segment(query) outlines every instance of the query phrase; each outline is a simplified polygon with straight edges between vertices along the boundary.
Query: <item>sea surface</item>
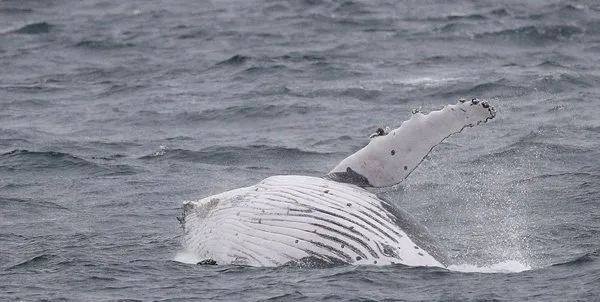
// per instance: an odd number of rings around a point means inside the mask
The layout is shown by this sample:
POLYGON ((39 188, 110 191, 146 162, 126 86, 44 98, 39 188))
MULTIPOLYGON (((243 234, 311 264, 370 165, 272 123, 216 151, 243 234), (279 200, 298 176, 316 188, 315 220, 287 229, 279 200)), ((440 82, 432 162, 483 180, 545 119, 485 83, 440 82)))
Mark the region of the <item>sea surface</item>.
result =
POLYGON ((0 301, 600 301, 600 1, 585 1, 344 1, 322 0, 289 1, 95 0, 2 0, 0 4, 0 301), (316 269, 289 267, 195 266, 181 244, 182 231, 176 217, 182 214, 182 203, 255 183, 270 175, 291 174, 322 176, 344 158, 365 145, 377 127, 394 127, 410 117, 413 109, 429 112, 466 97, 490 101, 498 116, 483 126, 467 129, 436 147, 413 174, 393 191, 383 193, 427 227, 453 261, 449 269, 397 266, 340 266, 316 269))

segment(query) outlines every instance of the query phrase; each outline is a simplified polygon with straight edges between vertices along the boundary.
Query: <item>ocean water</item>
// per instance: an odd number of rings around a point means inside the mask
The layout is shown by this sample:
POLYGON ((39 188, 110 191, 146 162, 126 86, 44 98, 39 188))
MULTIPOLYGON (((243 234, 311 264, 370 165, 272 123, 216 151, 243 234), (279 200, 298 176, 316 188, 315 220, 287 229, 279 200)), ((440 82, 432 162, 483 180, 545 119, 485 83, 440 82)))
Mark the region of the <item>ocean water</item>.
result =
POLYGON ((228 1, 0 0, 0 301, 600 301, 600 5, 595 1, 319 1, 228 1), (453 263, 448 269, 395 266, 343 266, 317 269, 282 267, 195 266, 180 244, 182 231, 177 220, 184 202, 255 183, 268 176, 284 174, 324 175, 338 162, 367 143, 369 134, 379 127, 399 125, 415 108, 426 112, 472 96, 491 102, 497 110, 497 117, 485 125, 465 130, 436 147, 421 165, 397 190, 383 193, 425 225, 448 253, 453 263))

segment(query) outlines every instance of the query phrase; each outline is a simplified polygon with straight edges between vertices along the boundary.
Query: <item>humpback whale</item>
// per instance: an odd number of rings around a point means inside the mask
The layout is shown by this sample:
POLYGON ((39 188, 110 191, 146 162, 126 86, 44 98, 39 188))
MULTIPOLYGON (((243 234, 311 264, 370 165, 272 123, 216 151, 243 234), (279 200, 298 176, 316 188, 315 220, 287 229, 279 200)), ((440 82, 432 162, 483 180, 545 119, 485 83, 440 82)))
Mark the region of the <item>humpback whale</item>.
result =
POLYGON ((184 201, 183 217, 179 219, 184 230, 183 241, 184 248, 202 259, 199 264, 274 266, 293 264, 308 266, 346 264, 429 266, 448 267, 448 260, 424 227, 417 222, 405 211, 373 192, 373 188, 383 188, 397 185, 412 173, 435 146, 451 135, 489 120, 495 117, 495 109, 485 101, 462 99, 457 103, 429 113, 414 112, 411 118, 392 131, 377 129, 366 146, 343 160, 323 177, 283 175, 269 177, 255 185, 236 189, 194 201, 184 201))

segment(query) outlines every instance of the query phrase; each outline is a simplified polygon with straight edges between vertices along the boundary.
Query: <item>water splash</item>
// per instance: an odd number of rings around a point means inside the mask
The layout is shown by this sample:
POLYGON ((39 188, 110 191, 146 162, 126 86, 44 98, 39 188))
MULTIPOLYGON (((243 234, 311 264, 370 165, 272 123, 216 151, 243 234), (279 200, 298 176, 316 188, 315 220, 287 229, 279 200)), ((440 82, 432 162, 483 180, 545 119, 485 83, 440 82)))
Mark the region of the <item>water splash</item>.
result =
POLYGON ((190 251, 184 249, 177 252, 173 259, 173 261, 174 261, 186 264, 196 264, 203 260, 199 258, 197 254, 190 251))
POLYGON ((166 151, 167 150, 170 148, 164 145, 160 145, 159 148, 159 150, 153 153, 152 156, 153 157, 157 157, 165 155, 166 151))
POLYGON ((480 272, 493 272, 506 269, 500 265, 520 263, 507 271, 520 271, 531 269, 530 265, 538 267, 534 237, 538 221, 533 215, 532 201, 535 197, 531 184, 520 181, 539 174, 538 158, 542 150, 524 150, 513 146, 515 140, 521 139, 512 137, 505 142, 507 146, 489 150, 484 149, 467 152, 454 152, 450 156, 447 150, 460 151, 478 136, 486 136, 485 132, 472 131, 470 135, 455 138, 439 148, 413 176, 406 185, 398 204, 407 208, 409 212, 421 215, 420 219, 437 235, 443 248, 448 251, 453 263, 469 263, 451 267, 459 271, 467 269, 480 272), (452 161, 444 160, 442 153, 452 161), (501 152, 508 149, 513 153, 501 152))

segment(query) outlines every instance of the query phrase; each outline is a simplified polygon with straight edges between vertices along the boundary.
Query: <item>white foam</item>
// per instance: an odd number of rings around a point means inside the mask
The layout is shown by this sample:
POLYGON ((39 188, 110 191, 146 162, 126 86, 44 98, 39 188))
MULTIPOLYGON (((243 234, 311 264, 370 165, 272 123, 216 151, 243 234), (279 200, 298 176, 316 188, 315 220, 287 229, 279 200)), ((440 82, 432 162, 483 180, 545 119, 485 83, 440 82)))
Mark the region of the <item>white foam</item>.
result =
POLYGON ((166 151, 164 150, 170 149, 166 146, 162 145, 160 146, 159 147, 159 151, 157 151, 151 155, 155 157, 162 156, 164 155, 166 151))
POLYGON ((413 85, 434 86, 439 85, 450 82, 460 80, 460 78, 456 77, 437 78, 435 77, 423 76, 425 77, 413 77, 404 79, 400 81, 397 81, 403 84, 413 85))
POLYGON ((186 250, 182 250, 177 252, 177 253, 173 259, 173 261, 175 261, 187 264, 196 264, 202 260, 194 253, 190 251, 186 250))
POLYGON ((451 265, 447 268, 452 271, 463 272, 493 273, 516 273, 531 270, 531 266, 514 260, 509 260, 486 266, 480 266, 468 264, 451 265))

